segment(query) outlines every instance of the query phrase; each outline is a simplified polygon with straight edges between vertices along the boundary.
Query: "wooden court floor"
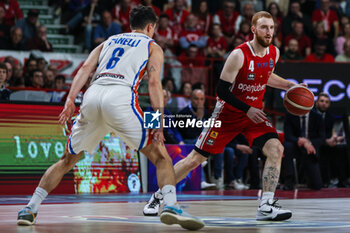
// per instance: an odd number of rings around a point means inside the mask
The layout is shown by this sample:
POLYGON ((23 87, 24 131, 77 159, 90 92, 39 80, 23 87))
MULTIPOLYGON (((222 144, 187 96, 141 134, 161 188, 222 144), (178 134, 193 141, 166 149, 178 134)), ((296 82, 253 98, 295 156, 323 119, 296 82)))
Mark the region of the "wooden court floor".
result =
MULTIPOLYGON (((206 200, 196 201, 182 201, 181 205, 190 213, 199 217, 205 221, 206 227, 198 232, 228 232, 251 233, 271 233, 318 232, 337 233, 350 232, 350 198, 330 198, 284 199, 280 200, 281 205, 293 211, 293 216, 289 221, 279 222, 261 222, 254 219, 259 201, 255 199, 245 200, 241 199, 233 200, 224 200, 210 198, 206 200)), ((160 223, 159 217, 145 217, 141 214, 145 202, 98 202, 90 201, 74 202, 63 204, 44 204, 40 207, 36 224, 32 226, 16 226, 17 213, 24 205, 0 203, 0 232, 9 233, 13 232, 20 233, 40 233, 44 232, 57 233, 85 233, 134 232, 140 233, 157 232, 167 233, 174 232, 188 232, 177 225, 168 226, 160 223)))

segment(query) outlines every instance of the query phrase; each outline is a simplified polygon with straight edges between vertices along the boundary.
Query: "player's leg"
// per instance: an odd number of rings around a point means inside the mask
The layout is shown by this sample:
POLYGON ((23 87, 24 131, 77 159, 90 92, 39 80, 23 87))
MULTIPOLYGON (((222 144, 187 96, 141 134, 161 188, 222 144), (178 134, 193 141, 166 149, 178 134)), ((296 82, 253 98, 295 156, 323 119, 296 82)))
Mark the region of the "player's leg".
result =
POLYGON ((277 221, 289 219, 292 215, 291 210, 282 209, 281 207, 274 198, 274 194, 279 180, 281 164, 284 148, 279 139, 276 130, 272 126, 272 124, 268 121, 257 124, 251 122, 244 132, 244 134, 248 140, 250 144, 262 150, 263 154, 266 156, 266 160, 262 176, 262 181, 263 191, 260 205, 257 212, 257 220, 264 220, 277 221))
POLYGON ((262 149, 263 153, 266 157, 266 160, 262 176, 262 180, 263 192, 261 202, 257 212, 257 220, 270 220, 277 221, 286 220, 292 217, 292 213, 290 210, 282 209, 281 207, 274 198, 274 194, 279 180, 282 156, 283 154, 284 148, 279 139, 275 138, 270 138, 265 144, 262 149))
POLYGON ((60 182, 65 174, 69 172, 79 160, 81 157, 81 153, 73 155, 66 151, 59 161, 54 164, 47 169, 33 195, 30 201, 25 208, 22 209, 18 214, 17 225, 31 225, 35 223, 35 219, 37 215, 37 211, 41 203, 46 197, 60 182))

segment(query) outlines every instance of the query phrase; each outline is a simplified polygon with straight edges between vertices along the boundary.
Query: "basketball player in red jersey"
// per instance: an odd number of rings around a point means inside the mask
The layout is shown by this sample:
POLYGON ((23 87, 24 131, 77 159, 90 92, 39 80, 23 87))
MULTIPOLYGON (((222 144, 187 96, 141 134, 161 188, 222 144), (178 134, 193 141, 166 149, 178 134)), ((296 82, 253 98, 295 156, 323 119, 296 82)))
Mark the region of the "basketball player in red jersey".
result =
MULTIPOLYGON (((244 134, 248 140, 251 146, 255 146, 261 149, 266 158, 265 168, 264 166, 262 181, 263 188, 262 200, 257 212, 256 220, 284 220, 289 219, 292 215, 290 210, 282 209, 273 198, 276 187, 279 180, 281 161, 284 148, 278 138, 278 134, 271 124, 266 118, 266 114, 261 110, 263 106, 263 101, 266 85, 276 88, 286 90, 295 85, 297 85, 284 79, 273 73, 275 65, 279 57, 279 50, 271 44, 274 32, 274 22, 271 15, 267 12, 262 11, 255 14, 252 19, 252 25, 251 29, 254 34, 254 39, 239 46, 230 54, 225 64, 218 84, 217 91, 218 96, 216 106, 212 116, 216 120, 221 120, 221 127, 210 127, 203 130, 196 143, 195 148, 186 158, 178 162, 174 168, 175 170, 176 182, 182 181, 191 170, 195 168, 203 162, 211 155, 222 153, 225 147, 234 137, 240 133, 244 134)), ((144 209, 144 215, 157 214, 159 204, 162 198, 161 192, 157 191, 152 197, 144 209)))

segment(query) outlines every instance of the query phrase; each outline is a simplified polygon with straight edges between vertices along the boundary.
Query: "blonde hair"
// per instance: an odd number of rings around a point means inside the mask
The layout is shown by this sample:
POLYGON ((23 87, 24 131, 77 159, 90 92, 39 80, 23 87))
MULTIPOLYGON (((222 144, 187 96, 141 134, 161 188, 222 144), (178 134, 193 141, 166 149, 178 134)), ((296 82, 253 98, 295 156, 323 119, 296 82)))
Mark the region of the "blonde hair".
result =
POLYGON ((256 13, 255 13, 252 18, 252 25, 255 26, 256 26, 257 22, 260 18, 271 18, 271 19, 273 18, 271 14, 268 12, 264 11, 260 11, 256 13))

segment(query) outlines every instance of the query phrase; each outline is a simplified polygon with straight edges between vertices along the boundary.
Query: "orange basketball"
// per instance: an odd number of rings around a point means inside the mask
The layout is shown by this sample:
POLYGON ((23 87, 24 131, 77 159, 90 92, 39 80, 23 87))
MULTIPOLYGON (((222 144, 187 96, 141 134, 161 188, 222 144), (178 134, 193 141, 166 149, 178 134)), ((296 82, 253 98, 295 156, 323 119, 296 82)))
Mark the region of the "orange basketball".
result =
POLYGON ((307 88, 303 86, 299 85, 298 85, 289 89, 285 94, 284 98, 283 103, 288 112, 294 115, 301 116, 306 114, 313 108, 314 104, 314 96, 312 92, 307 88))

